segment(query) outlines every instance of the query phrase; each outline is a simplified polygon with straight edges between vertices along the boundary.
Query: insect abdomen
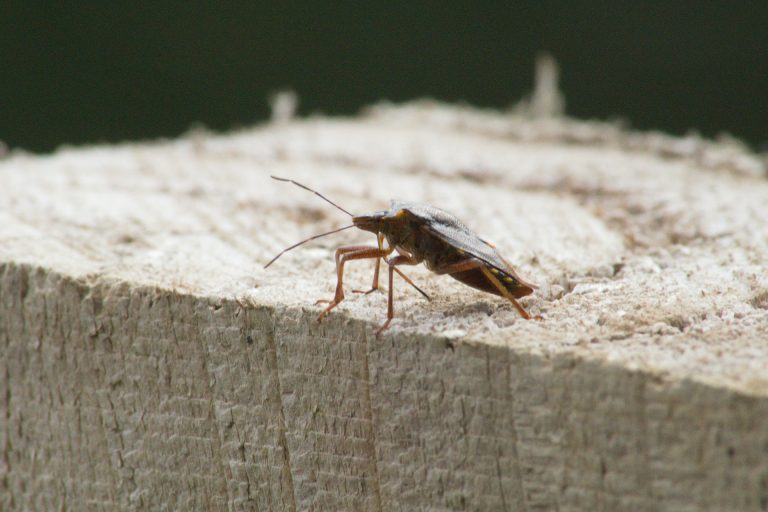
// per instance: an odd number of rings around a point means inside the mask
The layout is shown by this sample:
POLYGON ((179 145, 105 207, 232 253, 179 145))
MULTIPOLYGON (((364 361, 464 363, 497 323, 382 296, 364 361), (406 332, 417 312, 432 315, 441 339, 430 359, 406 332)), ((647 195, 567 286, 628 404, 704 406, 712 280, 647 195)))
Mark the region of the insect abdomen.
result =
MULTIPOLYGON (((502 292, 498 289, 494 283, 489 280, 480 268, 450 274, 450 276, 468 286, 482 291, 500 296, 503 296, 502 292)), ((499 281, 513 297, 520 298, 528 295, 534 292, 532 288, 522 283, 513 277, 493 267, 487 267, 496 276, 499 281)))

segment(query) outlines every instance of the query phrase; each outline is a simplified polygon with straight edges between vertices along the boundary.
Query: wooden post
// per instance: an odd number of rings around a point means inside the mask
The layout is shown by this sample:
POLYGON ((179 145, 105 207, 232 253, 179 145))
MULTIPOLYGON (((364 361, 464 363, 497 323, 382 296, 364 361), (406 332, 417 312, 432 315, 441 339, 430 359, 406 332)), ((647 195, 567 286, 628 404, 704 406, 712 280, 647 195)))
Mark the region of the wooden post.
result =
POLYGON ((768 502, 768 188, 764 161, 737 144, 623 131, 615 126, 557 118, 537 119, 421 102, 397 107, 378 105, 359 118, 286 121, 224 136, 198 133, 170 142, 60 150, 50 157, 10 154, 0 166, 0 510, 193 510, 765 510, 768 502), (331 298, 335 284, 333 249, 348 243, 376 243, 372 235, 353 230, 317 240, 286 254, 267 270, 261 268, 279 250, 303 238, 350 223, 345 215, 306 191, 269 179, 269 175, 289 177, 313 186, 352 212, 385 209, 391 197, 427 202, 451 211, 493 242, 523 275, 542 286, 524 305, 544 321, 524 321, 508 303, 417 267, 407 274, 434 298, 428 302, 396 276, 395 321, 379 340, 372 333, 385 319, 386 294, 351 294, 370 285, 372 263, 350 262, 346 272, 347 299, 320 324, 315 300, 331 298))

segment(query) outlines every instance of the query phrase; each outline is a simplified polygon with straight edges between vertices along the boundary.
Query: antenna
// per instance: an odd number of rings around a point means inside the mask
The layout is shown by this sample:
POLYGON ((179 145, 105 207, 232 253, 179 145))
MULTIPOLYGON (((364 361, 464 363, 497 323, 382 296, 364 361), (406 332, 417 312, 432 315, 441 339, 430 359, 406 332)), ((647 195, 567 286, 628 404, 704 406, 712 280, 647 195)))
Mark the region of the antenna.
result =
POLYGON ((293 180, 289 179, 282 178, 271 175, 270 177, 278 181, 293 183, 293 184, 313 193, 345 213, 351 217, 355 216, 349 212, 345 209, 330 200, 318 192, 304 185, 293 180))
POLYGON ((287 252, 305 243, 318 238, 339 232, 356 226, 353 224, 324 233, 313 236, 297 243, 285 249, 279 253, 263 267, 266 269, 275 261, 286 252, 287 252))

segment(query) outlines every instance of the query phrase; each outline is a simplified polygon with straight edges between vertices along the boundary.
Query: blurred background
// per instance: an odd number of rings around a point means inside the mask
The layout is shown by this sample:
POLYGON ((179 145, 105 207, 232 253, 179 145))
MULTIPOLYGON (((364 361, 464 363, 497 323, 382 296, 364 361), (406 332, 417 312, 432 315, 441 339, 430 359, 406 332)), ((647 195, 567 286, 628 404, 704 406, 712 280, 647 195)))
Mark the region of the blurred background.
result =
POLYGON ((399 102, 426 97, 484 107, 507 108, 532 90, 536 54, 548 51, 560 65, 560 88, 566 97, 566 114, 579 118, 623 119, 632 127, 681 134, 694 130, 710 138, 728 132, 761 151, 768 151, 768 2, 687 1, 683 2, 549 1, 502 2, 413 1, 363 2, 333 1, 282 2, 114 1, 48 2, 7 0, 0 2, 0 138, 7 147, 47 153, 64 144, 79 144, 175 137, 197 125, 223 131, 253 124, 269 118, 269 94, 290 88, 300 99, 299 114, 354 115, 361 107, 384 99, 399 102))

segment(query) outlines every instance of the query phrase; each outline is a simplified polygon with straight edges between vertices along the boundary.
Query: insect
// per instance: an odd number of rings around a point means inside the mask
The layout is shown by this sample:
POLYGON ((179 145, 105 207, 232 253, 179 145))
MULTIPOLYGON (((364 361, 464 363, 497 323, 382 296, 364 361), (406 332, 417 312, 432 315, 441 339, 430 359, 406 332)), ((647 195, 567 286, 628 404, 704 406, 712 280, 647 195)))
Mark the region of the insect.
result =
POLYGON ((275 180, 292 183, 315 194, 351 217, 353 224, 308 238, 285 249, 275 256, 264 268, 268 267, 284 253, 312 240, 354 227, 374 233, 377 238, 377 246, 354 245, 336 249, 335 256, 337 282, 334 299, 317 301, 328 304, 318 318, 318 322, 344 300, 343 279, 344 265, 351 260, 376 259, 372 288, 365 293, 378 290, 380 263, 383 259, 388 267, 388 297, 386 322, 375 332, 377 337, 387 328, 394 317, 393 298, 393 277, 395 272, 429 300, 428 295, 416 286, 397 266, 416 265, 423 262, 429 270, 439 275, 447 275, 473 288, 506 298, 512 303, 523 318, 530 319, 531 315, 515 300, 533 293, 537 286, 520 277, 510 263, 499 254, 494 245, 477 235, 452 214, 426 204, 392 201, 389 209, 361 215, 354 215, 316 191, 293 180, 271 176, 275 180))

